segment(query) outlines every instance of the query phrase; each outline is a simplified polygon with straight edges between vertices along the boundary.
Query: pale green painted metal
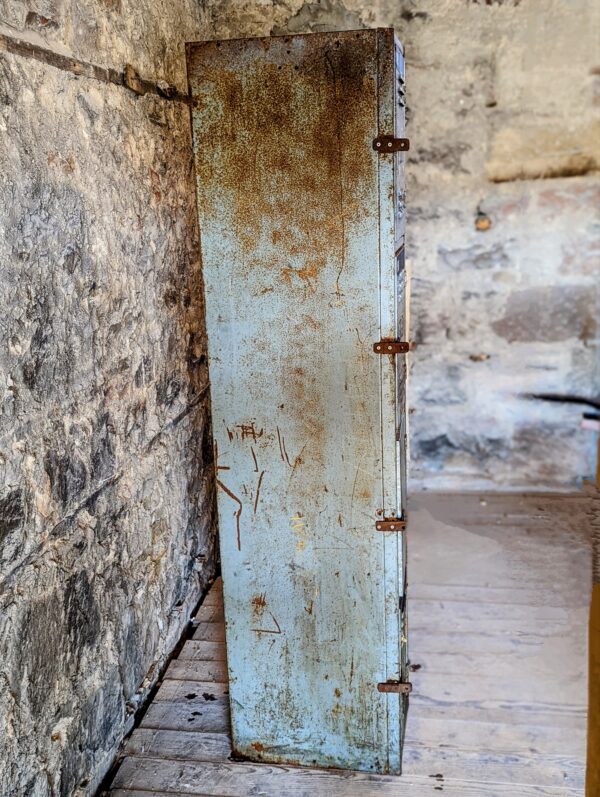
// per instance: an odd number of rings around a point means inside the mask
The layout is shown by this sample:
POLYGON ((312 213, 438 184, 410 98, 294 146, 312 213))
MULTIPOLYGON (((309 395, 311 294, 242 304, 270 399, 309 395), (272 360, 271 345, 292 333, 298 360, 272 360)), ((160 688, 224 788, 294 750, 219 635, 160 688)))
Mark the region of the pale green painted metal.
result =
POLYGON ((406 632, 402 610, 405 579, 405 535, 374 529, 379 516, 396 517, 404 512, 404 358, 374 355, 371 345, 382 337, 404 338, 403 273, 397 273, 404 221, 395 208, 402 178, 402 154, 378 155, 371 144, 377 135, 403 135, 403 110, 399 105, 397 68, 403 71, 402 53, 390 29, 188 44, 188 71, 193 103, 193 129, 204 274, 214 436, 217 455, 218 500, 234 750, 258 761, 284 762, 399 773, 406 700, 396 694, 378 693, 378 682, 406 680, 406 632))

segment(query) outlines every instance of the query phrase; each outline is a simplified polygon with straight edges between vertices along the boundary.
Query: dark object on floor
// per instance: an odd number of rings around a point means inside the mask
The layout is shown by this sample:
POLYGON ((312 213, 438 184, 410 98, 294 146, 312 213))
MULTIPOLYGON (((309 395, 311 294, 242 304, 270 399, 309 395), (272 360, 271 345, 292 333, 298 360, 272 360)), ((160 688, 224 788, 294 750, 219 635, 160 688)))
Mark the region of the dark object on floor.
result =
POLYGON ((558 403, 566 403, 579 404, 593 407, 595 409, 600 410, 600 400, 590 399, 584 397, 565 394, 543 393, 533 393, 531 394, 522 394, 526 398, 535 399, 558 403))

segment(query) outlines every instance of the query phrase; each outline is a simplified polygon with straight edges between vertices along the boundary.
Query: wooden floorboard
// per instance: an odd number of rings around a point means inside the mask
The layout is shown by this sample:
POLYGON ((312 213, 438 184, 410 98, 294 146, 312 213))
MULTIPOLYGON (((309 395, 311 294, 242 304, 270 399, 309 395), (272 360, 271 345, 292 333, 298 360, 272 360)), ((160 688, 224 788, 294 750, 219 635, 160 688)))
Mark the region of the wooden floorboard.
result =
POLYGON ((211 661, 189 660, 175 659, 169 666, 164 676, 164 680, 178 680, 227 682, 227 667, 225 661, 211 661))
POLYGON ((225 632, 224 623, 221 622, 217 623, 201 622, 196 625, 192 639, 198 641, 225 642, 225 632))
POLYGON ((224 661, 226 658, 226 648, 224 642, 220 642, 189 640, 184 645, 179 655, 179 660, 217 661, 224 661))
POLYGON ((563 787, 583 789, 584 781, 580 758, 561 755, 545 755, 526 753, 520 755, 513 752, 492 752, 439 749, 432 748, 429 744, 411 744, 404 753, 404 771, 414 771, 436 773, 441 771, 446 779, 479 781, 520 784, 526 783, 549 787, 559 784, 563 787))
POLYGON ((443 792, 450 797, 582 797, 586 732, 586 696, 587 617, 590 593, 591 551, 584 521, 589 499, 579 495, 430 495, 415 496, 409 527, 409 622, 413 691, 407 724, 403 776, 395 777, 271 766, 231 760, 222 582, 217 580, 194 618, 194 634, 171 663, 147 713, 127 743, 126 756, 114 780, 111 797, 281 797, 433 797, 443 792))
POLYGON ((201 607, 197 613, 196 618, 196 622, 211 623, 219 623, 223 622, 223 605, 220 603, 201 607))
POLYGON ((227 733, 189 731, 185 733, 171 730, 137 728, 128 741, 126 748, 126 753, 133 756, 196 761, 224 761, 228 759, 231 753, 231 742, 227 733))
POLYGON ((567 730, 579 728, 586 719, 586 708, 546 704, 538 705, 513 701, 500 701, 489 699, 479 700, 475 699, 460 701, 450 697, 445 700, 437 700, 427 695, 412 695, 411 705, 419 717, 444 717, 478 722, 483 721, 494 724, 502 723, 516 725, 553 725, 567 730))
MULTIPOLYGON (((493 674, 470 673, 468 679, 458 677, 450 682, 447 673, 432 672, 426 668, 422 668, 410 676, 413 686, 413 698, 420 695, 439 700, 451 699, 460 702, 472 700, 474 693, 484 695, 489 699, 501 701, 505 704, 513 703, 519 679, 517 673, 493 674)), ((536 706, 545 705, 573 707, 577 710, 587 710, 580 691, 580 685, 574 679, 564 683, 560 689, 549 695, 547 684, 540 678, 524 685, 520 693, 527 693, 527 704, 536 706)))
MULTIPOLYGON (((437 797, 441 791, 453 797, 482 797, 481 785, 473 781, 446 778, 441 772, 428 776, 410 775, 399 777, 317 770, 249 763, 177 761, 135 757, 131 756, 124 761, 115 778, 115 786, 124 789, 137 789, 189 795, 225 795, 229 797, 247 797, 251 795, 261 795, 295 797, 313 797, 320 794, 329 797, 398 797, 402 795, 437 797)), ((486 782, 486 797, 551 797, 576 797, 581 791, 567 787, 486 782)))
MULTIPOLYGON (((520 670, 515 665, 515 655, 501 655, 478 651, 464 653, 452 651, 441 654, 411 649, 411 666, 420 668, 410 676, 414 684, 418 684, 418 674, 427 672, 439 674, 449 681, 458 681, 468 684, 471 677, 476 677, 482 672, 490 682, 495 678, 512 678, 516 694, 529 694, 536 679, 540 679, 543 685, 536 688, 548 688, 547 678, 556 679, 554 693, 560 692, 563 686, 557 679, 557 663, 563 661, 561 657, 565 652, 556 645, 548 645, 546 650, 538 649, 539 656, 528 655, 527 660, 527 668, 523 668, 524 652, 520 651, 520 670)), ((585 667, 583 649, 578 659, 579 669, 574 665, 564 682, 574 684, 577 694, 581 696, 582 677, 585 683, 585 667)), ((567 655, 573 658, 576 653, 566 645, 567 655)))
MULTIPOLYGON (((411 606, 416 609, 419 601, 428 600, 443 604, 451 602, 461 602, 484 608, 489 604, 496 606, 498 611, 503 607, 523 606, 528 607, 539 607, 540 599, 539 589, 514 584, 504 587, 487 583, 483 585, 475 584, 449 583, 443 584, 443 593, 439 583, 420 582, 409 584, 411 606)), ((582 606, 585 599, 581 589, 568 592, 562 591, 556 599, 552 601, 552 596, 548 596, 548 606, 554 608, 567 609, 573 606, 582 606)))
POLYGON ((481 752, 483 760, 489 754, 524 755, 528 753, 547 755, 563 755, 573 758, 582 757, 582 749, 585 745, 586 729, 581 727, 565 733, 564 729, 556 726, 521 725, 493 723, 486 721, 470 721, 435 717, 423 718, 414 714, 408 718, 405 753, 409 750, 413 742, 420 747, 427 745, 433 750, 439 752, 450 749, 481 752))
MULTIPOLYGON (((112 797, 183 797, 182 793, 140 790, 116 789, 111 792, 112 797)), ((216 795, 198 794, 194 797, 217 797, 216 795)), ((226 795, 218 795, 218 797, 226 797, 226 795)))
POLYGON ((228 705, 221 703, 206 703, 202 705, 188 705, 178 702, 174 703, 168 702, 154 702, 145 714, 141 724, 142 728, 173 730, 185 732, 189 730, 225 733, 229 731, 229 710, 228 705))
MULTIPOLYGON (((514 752, 489 752, 485 753, 485 776, 488 781, 519 783, 531 783, 547 786, 559 784, 575 788, 583 788, 583 777, 580 759, 562 755, 548 755, 528 753, 518 754, 514 752)), ((128 744, 126 752, 139 758, 144 757, 194 761, 226 761, 232 752, 228 734, 155 730, 140 728, 135 731, 128 744)), ((446 779, 480 780, 483 756, 480 750, 433 749, 428 745, 411 742, 405 753, 405 765, 435 774, 441 769, 446 779)))
POLYGON ((173 702, 182 701, 211 701, 219 697, 228 693, 228 684, 225 682, 203 681, 167 680, 162 683, 154 698, 154 702, 167 701, 173 702))

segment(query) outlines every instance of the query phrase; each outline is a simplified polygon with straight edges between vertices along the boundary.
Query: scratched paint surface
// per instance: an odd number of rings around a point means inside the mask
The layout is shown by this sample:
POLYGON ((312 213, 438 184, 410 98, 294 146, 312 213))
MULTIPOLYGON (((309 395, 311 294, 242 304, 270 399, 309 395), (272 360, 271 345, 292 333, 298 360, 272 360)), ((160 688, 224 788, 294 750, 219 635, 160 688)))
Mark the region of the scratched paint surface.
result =
POLYGON ((188 70, 193 102, 193 124, 208 332, 233 735, 235 751, 256 760, 399 772, 404 706, 397 694, 378 693, 377 682, 405 679, 405 644, 403 638, 404 543, 400 535, 375 531, 378 512, 392 518, 403 512, 403 365, 372 353, 372 343, 382 337, 395 337, 403 327, 402 274, 396 273, 403 221, 395 209, 401 175, 400 156, 376 155, 371 140, 404 123, 399 114, 392 31, 355 31, 346 33, 188 44, 188 70))

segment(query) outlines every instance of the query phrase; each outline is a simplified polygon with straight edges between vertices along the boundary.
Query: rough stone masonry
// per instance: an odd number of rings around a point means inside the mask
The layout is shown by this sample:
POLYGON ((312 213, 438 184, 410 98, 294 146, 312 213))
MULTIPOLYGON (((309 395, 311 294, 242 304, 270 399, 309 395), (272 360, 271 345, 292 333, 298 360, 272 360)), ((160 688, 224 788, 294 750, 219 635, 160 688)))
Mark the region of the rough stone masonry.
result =
POLYGON ((545 390, 600 394, 598 355, 600 159, 600 5, 589 0, 374 0, 314 0, 173 0, 166 2, 119 0, 0 0, 0 422, 0 793, 16 797, 65 797, 92 795, 215 567, 212 461, 200 263, 195 207, 183 44, 186 40, 393 25, 406 45, 410 136, 408 259, 413 272, 411 422, 414 487, 569 487, 593 471, 594 440, 578 428, 578 410, 527 402, 520 393, 545 390))
MULTIPOLYGON (((187 104, 150 92, 140 96, 124 86, 79 76, 31 58, 6 52, 0 55, 1 304, 0 339, 0 794, 12 797, 66 797, 93 793, 108 768, 135 711, 179 637, 215 566, 212 453, 201 277, 187 104)), ((128 62, 145 75, 185 92, 184 42, 203 28, 200 7, 183 1, 169 5, 104 3, 4 3, 2 35, 122 72, 128 62)))

